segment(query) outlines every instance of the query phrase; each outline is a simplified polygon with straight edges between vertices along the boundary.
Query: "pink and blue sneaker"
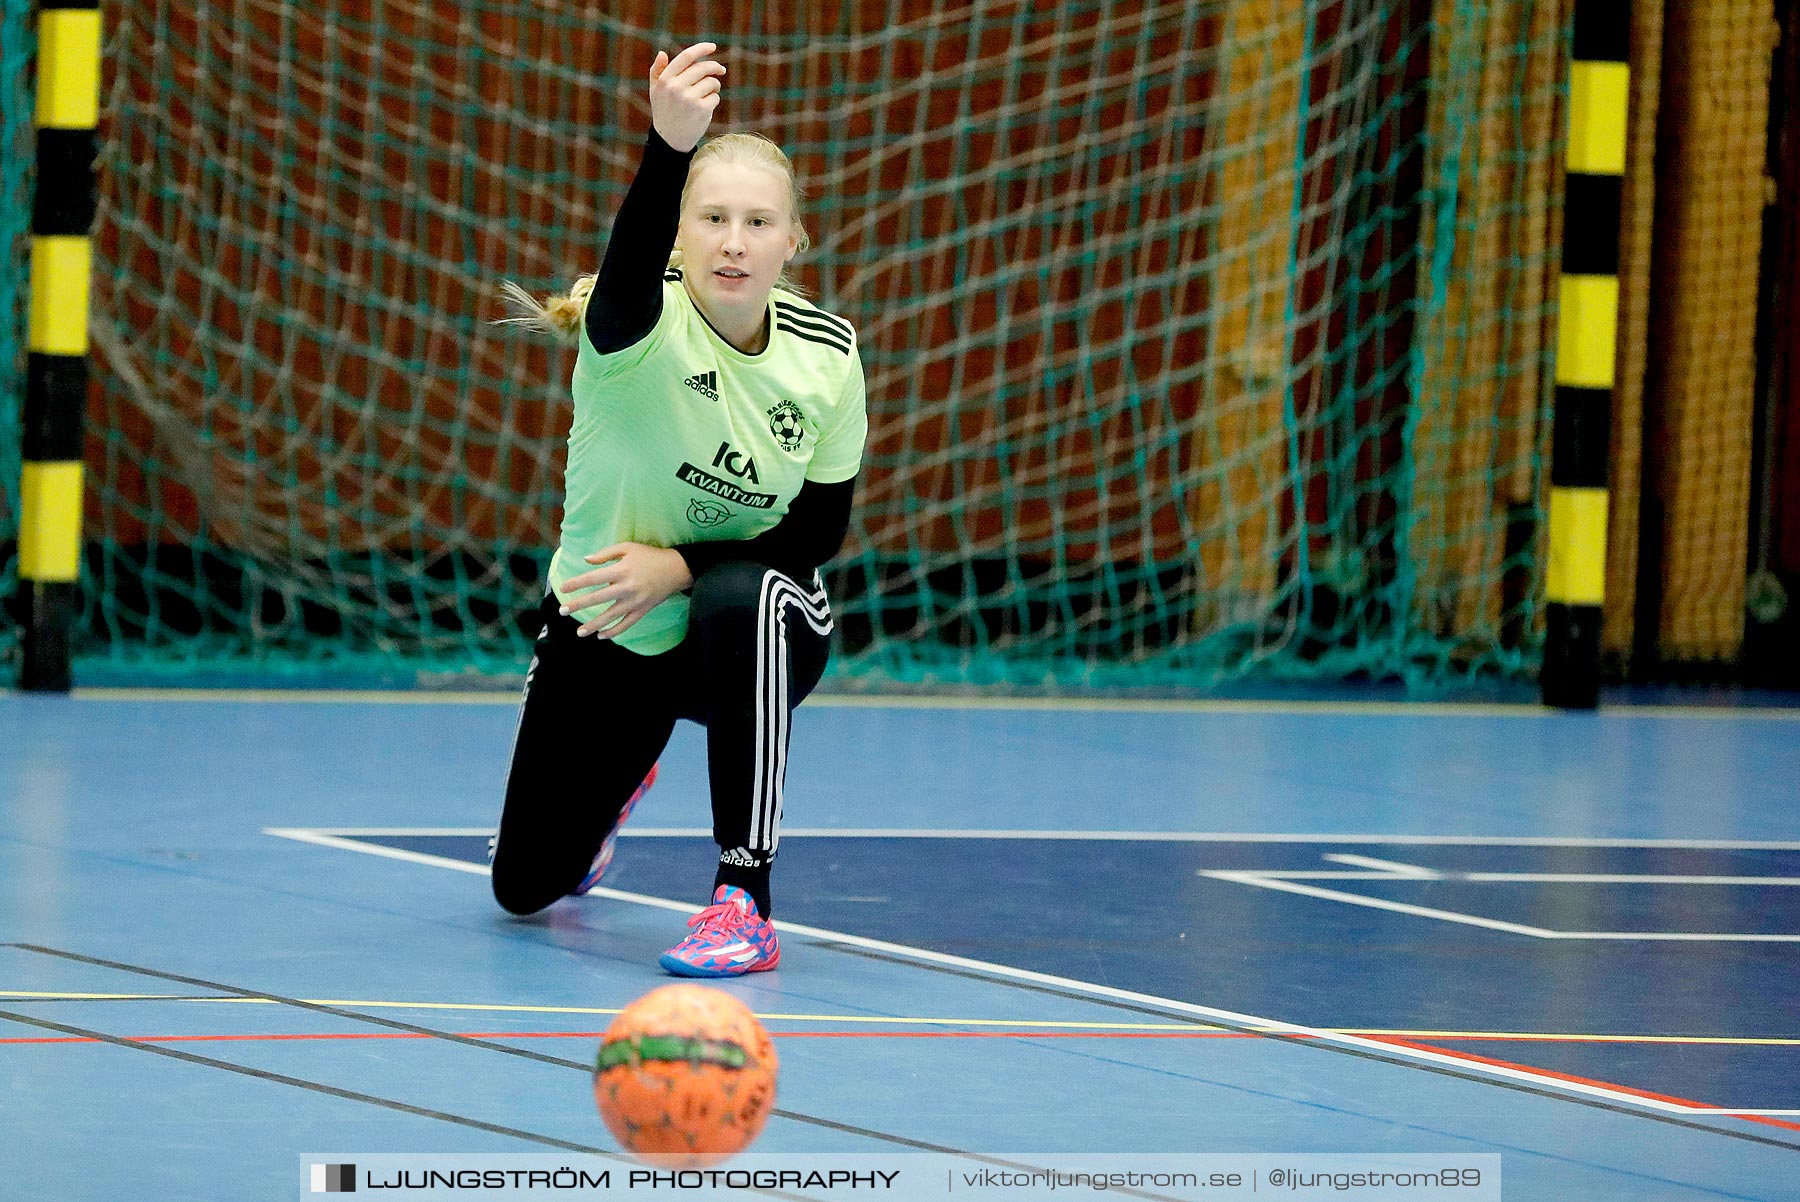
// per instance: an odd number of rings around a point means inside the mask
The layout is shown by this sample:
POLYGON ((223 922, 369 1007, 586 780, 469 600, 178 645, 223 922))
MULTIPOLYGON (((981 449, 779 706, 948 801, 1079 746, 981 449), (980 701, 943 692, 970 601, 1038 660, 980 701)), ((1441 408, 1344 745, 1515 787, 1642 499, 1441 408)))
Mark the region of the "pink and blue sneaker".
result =
POLYGON ((686 977, 728 977, 774 969, 780 961, 779 941, 772 923, 760 917, 752 897, 740 887, 721 885, 715 891, 713 903, 687 922, 693 932, 660 957, 659 963, 667 972, 686 977))
POLYGON ((653 765, 648 774, 626 802, 612 828, 603 841, 587 874, 571 892, 570 896, 583 896, 598 884, 614 859, 620 829, 631 814, 636 806, 653 785, 658 775, 659 765, 653 765))

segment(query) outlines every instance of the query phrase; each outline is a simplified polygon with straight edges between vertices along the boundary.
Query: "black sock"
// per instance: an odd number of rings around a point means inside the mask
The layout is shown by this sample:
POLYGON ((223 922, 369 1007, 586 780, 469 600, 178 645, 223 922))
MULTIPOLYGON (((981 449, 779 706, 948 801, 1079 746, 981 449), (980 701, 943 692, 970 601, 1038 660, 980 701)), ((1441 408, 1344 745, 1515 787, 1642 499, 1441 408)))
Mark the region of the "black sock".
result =
POLYGON ((731 885, 745 890, 755 902, 759 916, 766 920, 772 917, 772 901, 770 893, 771 863, 765 862, 760 865, 754 866, 720 863, 715 877, 714 892, 722 885, 731 885))

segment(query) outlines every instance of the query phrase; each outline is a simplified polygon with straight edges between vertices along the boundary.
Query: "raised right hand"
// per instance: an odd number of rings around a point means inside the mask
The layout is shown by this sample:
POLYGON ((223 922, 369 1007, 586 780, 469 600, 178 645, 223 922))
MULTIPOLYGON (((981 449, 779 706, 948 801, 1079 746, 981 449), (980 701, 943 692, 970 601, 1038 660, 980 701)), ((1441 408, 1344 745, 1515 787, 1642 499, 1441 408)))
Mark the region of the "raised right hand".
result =
POLYGON ((715 43, 701 42, 682 50, 671 60, 665 52, 659 51, 649 73, 649 95, 654 129, 674 149, 684 153, 693 149, 707 130, 713 113, 719 103, 725 66, 706 57, 718 49, 715 43))

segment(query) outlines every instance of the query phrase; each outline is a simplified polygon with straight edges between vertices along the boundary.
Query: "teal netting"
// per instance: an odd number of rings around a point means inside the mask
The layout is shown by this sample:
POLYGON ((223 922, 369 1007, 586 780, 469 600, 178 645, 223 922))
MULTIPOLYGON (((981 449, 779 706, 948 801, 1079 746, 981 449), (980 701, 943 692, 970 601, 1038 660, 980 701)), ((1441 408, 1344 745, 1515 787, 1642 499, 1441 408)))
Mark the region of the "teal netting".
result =
MULTIPOLYGON (((1529 672, 1541 638, 1540 553, 1564 25, 1554 2, 1216 0, 1052 5, 860 0, 823 17, 759 4, 735 6, 719 40, 733 71, 717 128, 758 128, 788 147, 809 187, 816 247, 802 275, 863 334, 873 432, 852 540, 830 573, 838 605, 840 682, 1201 688, 1236 679, 1390 677, 1428 684, 1529 672)), ((104 399, 89 415, 91 513, 82 673, 517 673, 555 527, 568 356, 491 322, 501 278, 547 290, 592 267, 647 121, 642 79, 667 12, 652 3, 153 3, 111 8, 93 332, 104 399)))

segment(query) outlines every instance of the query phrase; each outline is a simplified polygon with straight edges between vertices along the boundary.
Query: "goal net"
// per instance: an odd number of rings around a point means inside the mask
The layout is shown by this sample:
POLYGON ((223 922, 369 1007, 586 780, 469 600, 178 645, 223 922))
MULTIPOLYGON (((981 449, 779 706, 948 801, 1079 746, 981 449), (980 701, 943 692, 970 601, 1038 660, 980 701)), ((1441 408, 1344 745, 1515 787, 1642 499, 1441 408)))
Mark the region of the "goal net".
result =
MULTIPOLYGON (((791 151, 807 190, 815 248, 800 265, 820 304, 859 327, 872 429, 851 537, 832 567, 840 683, 1182 688, 1243 678, 1396 677, 1427 683, 1531 671, 1537 660, 1565 30, 1558 4, 1434 0, 959 3, 954 0, 854 0, 819 18, 807 6, 729 5, 729 26, 694 31, 720 43, 732 73, 714 129, 762 130, 791 151)), ((570 353, 493 322, 501 279, 547 292, 594 268, 648 124, 644 77, 655 48, 673 48, 664 4, 387 0, 147 2, 108 7, 92 335, 97 381, 87 420, 89 484, 79 663, 86 679, 233 672, 440 679, 521 671, 558 524, 570 353)))

